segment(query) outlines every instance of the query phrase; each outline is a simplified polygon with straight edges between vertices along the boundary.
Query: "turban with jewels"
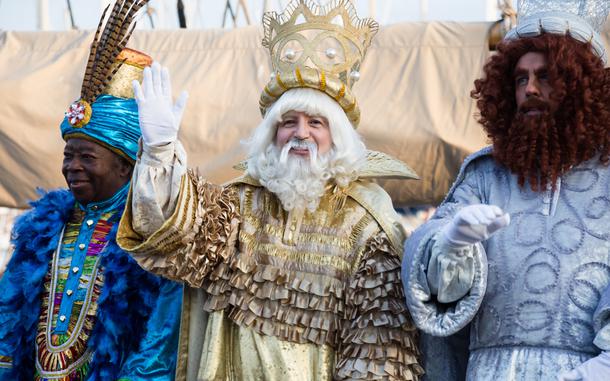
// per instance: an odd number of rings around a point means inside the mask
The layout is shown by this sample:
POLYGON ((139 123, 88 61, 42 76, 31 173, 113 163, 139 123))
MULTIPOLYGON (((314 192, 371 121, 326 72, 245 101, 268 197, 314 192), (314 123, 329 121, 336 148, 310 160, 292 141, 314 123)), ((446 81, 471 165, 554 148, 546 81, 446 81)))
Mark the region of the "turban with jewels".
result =
POLYGON ((139 125, 137 105, 135 101, 131 84, 133 80, 141 81, 144 67, 148 66, 152 63, 152 59, 143 53, 128 48, 124 48, 113 63, 110 70, 114 73, 101 92, 91 103, 82 97, 71 105, 61 125, 62 138, 66 141, 71 138, 83 138, 99 144, 132 162, 135 161, 138 148, 138 141, 141 135, 139 125))

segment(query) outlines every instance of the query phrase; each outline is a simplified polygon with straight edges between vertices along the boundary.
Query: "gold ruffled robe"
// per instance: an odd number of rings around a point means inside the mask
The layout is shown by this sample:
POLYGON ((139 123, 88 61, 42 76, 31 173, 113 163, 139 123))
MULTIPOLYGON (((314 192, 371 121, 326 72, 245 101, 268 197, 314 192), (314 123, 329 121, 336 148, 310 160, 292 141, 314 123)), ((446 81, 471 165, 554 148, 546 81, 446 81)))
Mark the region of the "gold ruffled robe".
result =
POLYGON ((253 179, 245 176, 223 187, 211 184, 191 171, 185 174, 183 149, 177 142, 175 148, 144 148, 134 175, 133 192, 122 220, 117 239, 121 247, 130 252, 143 268, 168 278, 185 282, 193 288, 186 292, 182 328, 189 340, 182 340, 177 375, 190 380, 325 380, 340 379, 417 380, 423 371, 418 362, 416 331, 406 306, 400 275, 400 257, 404 235, 388 195, 377 185, 369 181, 355 181, 345 189, 329 187, 315 213, 284 212, 278 199, 253 179))

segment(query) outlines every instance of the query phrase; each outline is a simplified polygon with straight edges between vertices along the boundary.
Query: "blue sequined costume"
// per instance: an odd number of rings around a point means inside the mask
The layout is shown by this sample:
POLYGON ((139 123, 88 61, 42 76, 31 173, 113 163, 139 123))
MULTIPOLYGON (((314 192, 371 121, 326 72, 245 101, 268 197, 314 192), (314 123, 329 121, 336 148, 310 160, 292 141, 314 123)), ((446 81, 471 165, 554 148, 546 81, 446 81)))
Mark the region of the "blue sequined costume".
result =
POLYGON ((14 253, 0 284, 0 380, 170 380, 174 379, 182 290, 181 285, 147 274, 115 243, 116 230, 125 202, 128 184, 109 200, 82 207, 74 199, 70 192, 62 190, 48 193, 32 204, 33 208, 18 219, 13 230, 14 253))

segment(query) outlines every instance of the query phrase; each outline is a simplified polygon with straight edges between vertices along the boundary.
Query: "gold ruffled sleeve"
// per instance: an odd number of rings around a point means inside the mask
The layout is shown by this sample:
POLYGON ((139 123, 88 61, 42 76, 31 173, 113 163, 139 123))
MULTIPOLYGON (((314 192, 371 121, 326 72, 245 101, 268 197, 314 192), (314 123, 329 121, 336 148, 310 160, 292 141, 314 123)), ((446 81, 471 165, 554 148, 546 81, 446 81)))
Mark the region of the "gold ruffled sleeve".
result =
POLYGON ((234 250, 240 219, 238 208, 238 197, 234 186, 222 187, 210 183, 190 169, 182 178, 178 202, 173 213, 160 228, 148 237, 144 237, 133 229, 132 222, 131 193, 120 224, 117 239, 119 246, 130 253, 140 266, 149 271, 173 280, 183 281, 193 287, 201 287, 206 276, 214 269, 217 264, 227 259, 234 250))
POLYGON ((398 253, 394 252, 386 234, 382 232, 370 239, 359 267, 352 279, 346 292, 346 315, 342 326, 338 352, 336 378, 342 380, 346 379, 387 380, 418 380, 423 373, 423 369, 419 363, 419 352, 417 346, 417 332, 406 306, 400 274, 401 265, 398 253))

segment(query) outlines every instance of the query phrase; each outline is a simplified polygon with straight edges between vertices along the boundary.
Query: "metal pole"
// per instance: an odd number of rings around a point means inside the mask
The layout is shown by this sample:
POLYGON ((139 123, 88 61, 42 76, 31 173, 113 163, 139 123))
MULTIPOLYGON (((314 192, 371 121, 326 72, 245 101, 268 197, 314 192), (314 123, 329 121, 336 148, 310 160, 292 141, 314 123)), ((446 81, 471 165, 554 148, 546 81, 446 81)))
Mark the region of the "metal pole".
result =
POLYGON ((180 28, 187 28, 185 12, 184 5, 182 0, 178 0, 177 3, 177 8, 179 24, 180 28))
POLYGON ((152 15, 155 11, 155 9, 151 7, 147 3, 146 9, 146 13, 150 23, 151 27, 151 29, 155 29, 155 24, 152 15))
POLYGON ((223 11, 222 28, 224 28, 226 24, 226 19, 228 10, 230 6, 229 0, 227 0, 227 1, 224 12, 223 11))
POLYGON ((376 18, 376 0, 369 0, 369 17, 374 18, 376 18))
POLYGON ((71 29, 77 29, 75 25, 72 8, 71 6, 71 2, 70 0, 66 0, 67 4, 67 7, 70 18, 71 25, 71 29))
POLYGON ((235 11, 234 13, 230 0, 227 0, 225 10, 223 15, 223 19, 222 26, 224 28, 226 24, 227 13, 228 11, 233 21, 234 26, 236 26, 236 21, 237 15, 235 11))

